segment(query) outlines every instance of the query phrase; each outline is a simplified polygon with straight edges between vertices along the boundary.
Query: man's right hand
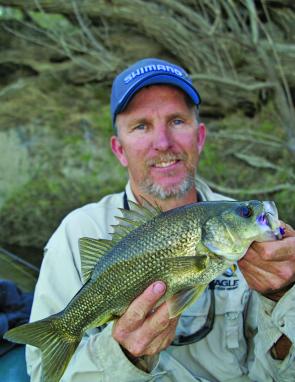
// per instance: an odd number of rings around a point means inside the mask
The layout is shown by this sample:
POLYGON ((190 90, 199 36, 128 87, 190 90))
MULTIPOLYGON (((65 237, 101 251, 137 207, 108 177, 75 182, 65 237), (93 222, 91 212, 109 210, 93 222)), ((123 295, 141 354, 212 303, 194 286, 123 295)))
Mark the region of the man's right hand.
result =
POLYGON ((156 282, 151 285, 139 296, 132 302, 125 313, 114 323, 113 330, 113 338, 120 344, 122 348, 134 357, 140 357, 146 355, 152 356, 167 348, 174 339, 178 318, 169 319, 167 305, 165 302, 154 311, 153 309, 157 302, 165 292, 166 288, 164 282, 156 282))

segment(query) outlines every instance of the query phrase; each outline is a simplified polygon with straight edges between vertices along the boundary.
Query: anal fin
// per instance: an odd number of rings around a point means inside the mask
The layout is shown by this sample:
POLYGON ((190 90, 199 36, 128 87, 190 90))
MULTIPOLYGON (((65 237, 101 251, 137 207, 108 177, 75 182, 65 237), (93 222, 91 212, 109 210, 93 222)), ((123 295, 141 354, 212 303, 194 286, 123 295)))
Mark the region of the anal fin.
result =
POLYGON ((202 284, 195 287, 188 289, 183 290, 177 293, 169 299, 166 302, 168 306, 169 316, 170 319, 175 317, 179 315, 198 299, 202 294, 206 288, 208 286, 202 284))

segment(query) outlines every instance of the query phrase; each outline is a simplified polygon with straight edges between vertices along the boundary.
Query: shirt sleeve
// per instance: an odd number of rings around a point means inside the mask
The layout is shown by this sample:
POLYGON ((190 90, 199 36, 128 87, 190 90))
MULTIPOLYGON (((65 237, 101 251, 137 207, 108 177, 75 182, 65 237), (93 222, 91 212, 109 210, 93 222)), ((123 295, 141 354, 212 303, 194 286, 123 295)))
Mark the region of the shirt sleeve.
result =
POLYGON ((249 346, 249 375, 252 380, 270 380, 278 382, 290 382, 295 380, 295 350, 294 346, 295 342, 295 287, 293 287, 277 302, 272 301, 257 293, 253 293, 253 297, 256 301, 257 308, 255 313, 250 311, 250 320, 256 320, 257 329, 253 334, 253 342, 249 346), (284 360, 275 360, 271 355, 270 351, 272 347, 282 335, 287 336, 292 343, 289 353, 284 360))
POLYGON ((158 373, 152 370, 151 374, 144 372, 136 367, 126 358, 119 345, 112 337, 112 324, 109 324, 102 332, 94 334, 95 333, 85 335, 63 376, 60 382, 96 382, 100 381, 109 382, 117 381, 124 382, 142 382, 149 381, 158 373))

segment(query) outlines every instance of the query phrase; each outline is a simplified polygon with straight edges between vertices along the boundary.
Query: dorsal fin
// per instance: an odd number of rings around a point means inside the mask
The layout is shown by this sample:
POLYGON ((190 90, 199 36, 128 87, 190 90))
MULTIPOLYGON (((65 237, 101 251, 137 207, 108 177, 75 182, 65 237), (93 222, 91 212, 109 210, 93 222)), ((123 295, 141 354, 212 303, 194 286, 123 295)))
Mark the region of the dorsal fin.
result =
POLYGON ((128 201, 129 206, 131 210, 127 210, 122 208, 118 209, 121 211, 122 215, 121 217, 115 216, 116 220, 120 223, 116 225, 112 225, 113 229, 112 237, 112 241, 118 241, 127 235, 136 228, 158 215, 162 212, 161 208, 158 205, 154 206, 152 204, 142 197, 143 205, 140 205, 132 201, 128 201))
POLYGON ((161 213, 162 211, 161 207, 154 201, 155 204, 154 205, 152 204, 146 199, 142 196, 140 196, 142 200, 142 205, 137 204, 137 203, 130 201, 128 201, 129 205, 131 210, 137 211, 140 213, 146 212, 146 215, 151 215, 149 216, 154 217, 161 213))
POLYGON ((99 239, 99 240, 91 238, 84 237, 79 239, 79 246, 81 261, 81 267, 83 279, 86 282, 91 276, 93 270, 97 262, 104 256, 106 252, 112 248, 114 244, 111 240, 99 239))
POLYGON ((126 236, 136 228, 155 217, 163 210, 158 206, 154 206, 145 199, 143 198, 143 207, 131 201, 128 201, 131 210, 121 209, 122 217, 116 216, 115 217, 120 223, 116 225, 112 225, 113 229, 112 240, 100 239, 96 239, 84 237, 79 239, 79 245, 81 260, 81 266, 83 279, 85 282, 90 278, 96 264, 105 254, 108 251, 120 240, 126 236))

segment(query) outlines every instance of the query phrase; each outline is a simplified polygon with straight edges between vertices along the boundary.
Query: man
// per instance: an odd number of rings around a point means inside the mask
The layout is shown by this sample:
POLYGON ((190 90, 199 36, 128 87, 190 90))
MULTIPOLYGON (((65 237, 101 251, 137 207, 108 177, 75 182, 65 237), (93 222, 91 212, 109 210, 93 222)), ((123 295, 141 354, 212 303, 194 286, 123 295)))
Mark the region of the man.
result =
MULTIPOLYGON (((169 320, 166 303, 154 310, 155 304, 165 292, 165 286, 161 281, 153 283, 144 293, 134 300, 122 317, 102 330, 92 330, 87 332, 64 374, 62 381, 172 381, 264 381, 295 381, 295 328, 294 324, 295 306, 295 232, 287 225, 285 237, 281 241, 253 244, 238 265, 214 281, 215 290, 208 288, 197 302, 178 318, 169 320)), ((128 200, 141 202, 143 197, 153 203, 157 203, 165 210, 202 200, 221 200, 227 198, 212 192, 204 182, 195 181, 195 174, 206 136, 206 129, 203 123, 198 122, 199 95, 185 71, 172 63, 156 59, 145 59, 134 64, 116 77, 113 84, 111 102, 113 123, 116 134, 111 139, 112 150, 120 162, 128 170, 129 180, 125 192, 107 196, 98 203, 89 204, 68 214, 47 244, 39 280, 37 285, 31 320, 40 319, 63 309, 73 296, 83 285, 78 244, 79 237, 109 238, 110 226, 116 223, 114 217, 118 212, 117 207, 128 207, 128 200)), ((28 346, 27 363, 32 382, 40 380, 40 351, 28 346)))

